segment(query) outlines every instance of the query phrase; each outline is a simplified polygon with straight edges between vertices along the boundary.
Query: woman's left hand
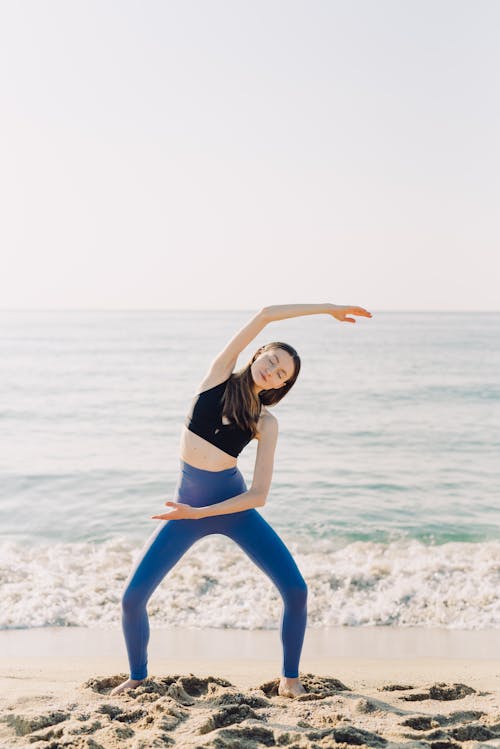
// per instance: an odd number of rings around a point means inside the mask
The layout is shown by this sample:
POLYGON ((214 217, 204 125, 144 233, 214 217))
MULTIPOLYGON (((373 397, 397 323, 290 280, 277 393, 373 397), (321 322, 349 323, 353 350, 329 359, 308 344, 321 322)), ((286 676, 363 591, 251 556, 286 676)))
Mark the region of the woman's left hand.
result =
POLYGON ((367 310, 361 307, 357 306, 331 305, 334 307, 330 312, 333 317, 340 321, 355 323, 357 321, 351 317, 347 317, 348 314, 367 317, 372 317, 372 314, 367 310))
POLYGON ((186 519, 197 519, 197 508, 191 506, 187 504, 173 501, 167 501, 165 504, 174 508, 172 511, 164 514, 152 516, 155 519, 167 520, 186 519))

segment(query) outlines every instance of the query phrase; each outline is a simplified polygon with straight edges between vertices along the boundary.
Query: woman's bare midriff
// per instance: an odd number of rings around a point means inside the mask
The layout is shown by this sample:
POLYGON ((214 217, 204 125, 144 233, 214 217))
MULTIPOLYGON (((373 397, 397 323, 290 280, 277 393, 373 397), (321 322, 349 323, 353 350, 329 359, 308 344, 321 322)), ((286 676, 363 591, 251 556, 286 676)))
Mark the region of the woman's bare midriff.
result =
POLYGON ((216 471, 224 470, 233 467, 237 465, 237 458, 234 457, 223 451, 203 438, 183 426, 180 445, 180 457, 186 463, 201 470, 216 471))

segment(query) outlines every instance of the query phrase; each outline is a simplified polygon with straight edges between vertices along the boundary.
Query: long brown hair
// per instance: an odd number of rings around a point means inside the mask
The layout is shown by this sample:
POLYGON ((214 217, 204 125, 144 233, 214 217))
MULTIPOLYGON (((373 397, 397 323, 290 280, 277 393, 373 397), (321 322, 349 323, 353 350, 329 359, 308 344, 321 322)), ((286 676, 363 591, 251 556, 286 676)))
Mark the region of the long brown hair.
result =
POLYGON ((241 429, 250 431, 253 439, 258 433, 257 427, 262 405, 273 405, 279 402, 289 391, 294 384, 300 371, 301 362, 297 351, 288 344, 275 341, 260 347, 254 354, 248 363, 239 371, 231 375, 223 397, 223 413, 231 422, 236 424, 241 429), (294 372, 284 385, 279 388, 264 390, 257 394, 253 391, 254 383, 251 371, 252 364, 262 352, 278 348, 284 350, 292 356, 294 363, 294 372))

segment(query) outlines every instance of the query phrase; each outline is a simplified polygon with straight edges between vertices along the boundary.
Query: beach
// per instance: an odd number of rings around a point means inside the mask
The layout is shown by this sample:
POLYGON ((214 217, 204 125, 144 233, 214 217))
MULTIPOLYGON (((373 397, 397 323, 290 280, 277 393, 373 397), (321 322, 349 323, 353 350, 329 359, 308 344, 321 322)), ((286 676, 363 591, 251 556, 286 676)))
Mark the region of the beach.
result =
POLYGON ((151 630, 149 678, 136 689, 110 699, 109 691, 128 676, 124 648, 119 631, 100 631, 81 628, 45 628, 0 632, 0 747, 88 747, 93 749, 119 747, 135 749, 166 746, 193 747, 249 747, 273 746, 304 747, 357 746, 380 747, 500 747, 500 679, 499 636, 497 631, 462 631, 389 628, 335 628, 307 631, 299 674, 307 694, 293 699, 277 696, 280 651, 278 631, 151 630))

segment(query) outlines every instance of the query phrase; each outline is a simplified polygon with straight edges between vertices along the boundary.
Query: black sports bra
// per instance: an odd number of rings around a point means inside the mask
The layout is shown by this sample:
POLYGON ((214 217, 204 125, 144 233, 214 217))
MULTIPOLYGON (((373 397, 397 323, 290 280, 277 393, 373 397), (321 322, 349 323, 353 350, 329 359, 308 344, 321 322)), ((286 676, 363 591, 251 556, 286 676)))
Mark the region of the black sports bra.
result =
POLYGON ((229 379, 209 389, 197 394, 192 401, 191 407, 185 420, 185 424, 188 429, 233 457, 237 457, 242 450, 252 440, 251 431, 241 429, 235 424, 222 424, 222 398, 229 379))

